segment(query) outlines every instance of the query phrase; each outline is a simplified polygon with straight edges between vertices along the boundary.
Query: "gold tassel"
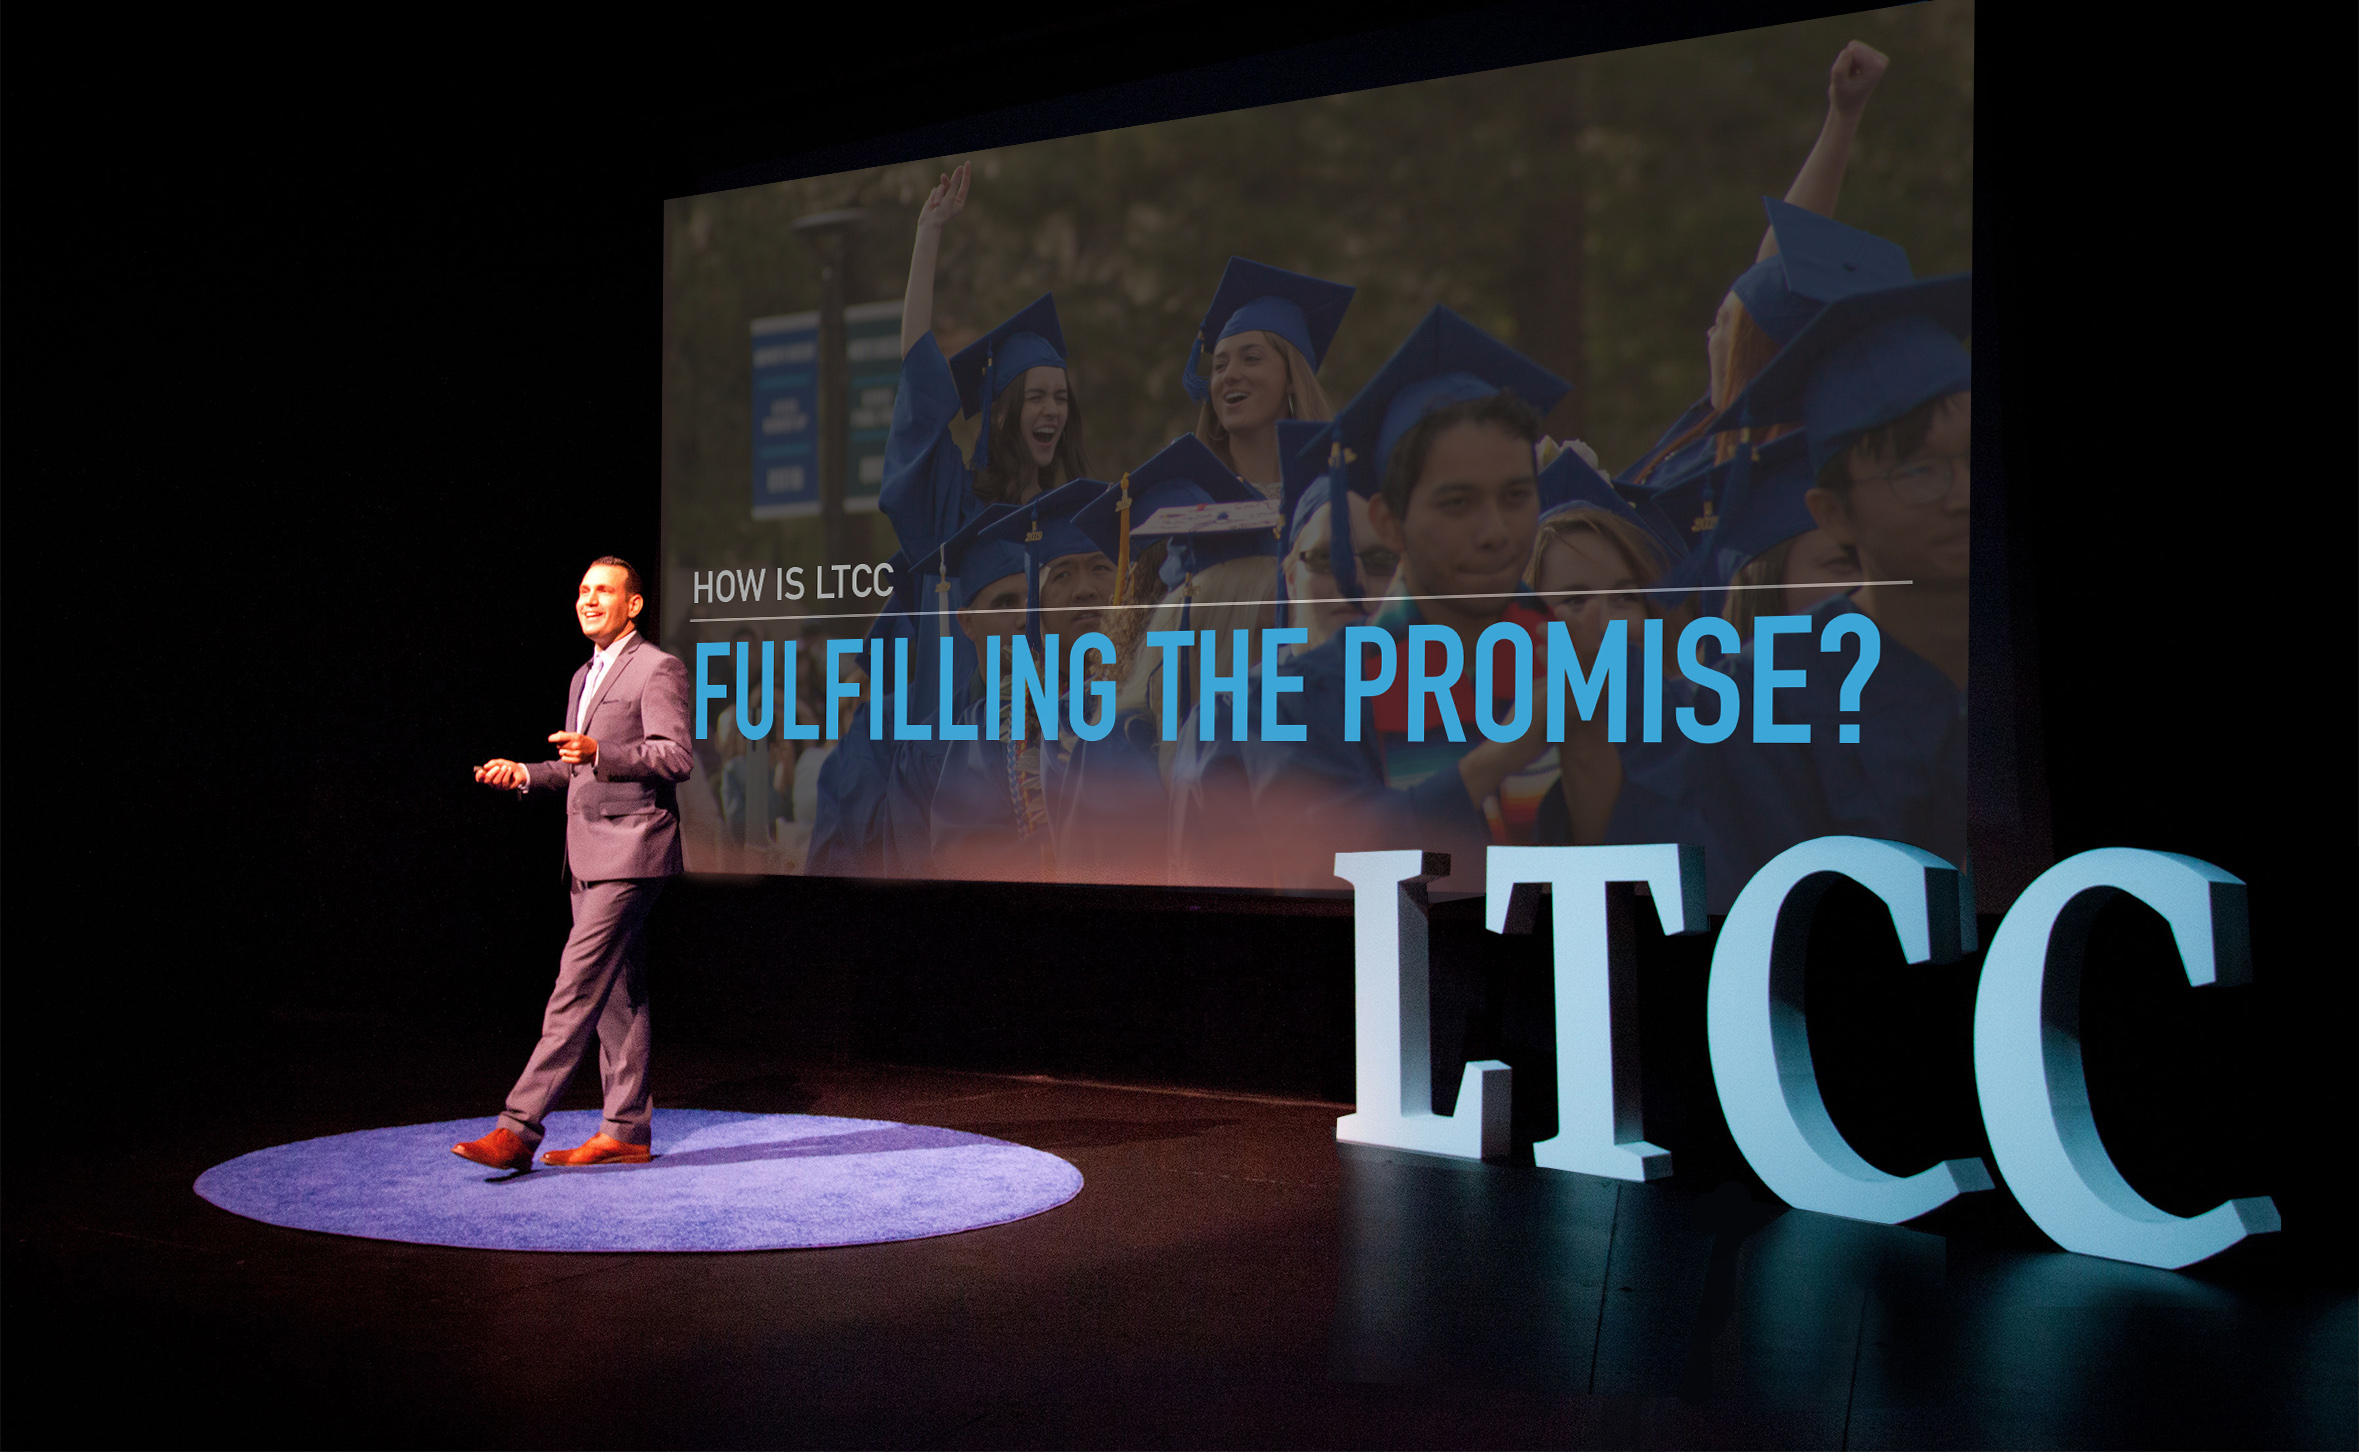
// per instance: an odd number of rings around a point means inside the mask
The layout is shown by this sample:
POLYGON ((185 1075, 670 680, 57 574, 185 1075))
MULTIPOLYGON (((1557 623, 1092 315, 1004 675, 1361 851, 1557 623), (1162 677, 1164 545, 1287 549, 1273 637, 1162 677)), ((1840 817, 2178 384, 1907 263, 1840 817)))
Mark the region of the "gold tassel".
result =
POLYGON ((1130 522, 1132 503, 1129 493, 1128 472, 1124 471, 1119 484, 1121 494, 1117 508, 1120 535, 1116 568, 1116 588, 1118 595, 1127 591, 1131 548, 1130 533, 1130 522))

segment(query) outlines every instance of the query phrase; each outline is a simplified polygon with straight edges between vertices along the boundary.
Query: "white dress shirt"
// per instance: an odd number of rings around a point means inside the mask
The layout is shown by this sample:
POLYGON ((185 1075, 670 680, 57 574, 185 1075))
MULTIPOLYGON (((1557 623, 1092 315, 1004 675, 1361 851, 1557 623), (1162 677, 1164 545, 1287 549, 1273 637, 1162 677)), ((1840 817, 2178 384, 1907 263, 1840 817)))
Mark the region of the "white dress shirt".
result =
POLYGON ((576 731, 586 730, 586 707, 626 643, 635 633, 634 625, 605 647, 595 650, 576 710, 576 731))
MULTIPOLYGON (((628 628, 609 645, 595 650, 583 684, 582 692, 576 704, 576 732, 582 732, 587 724, 583 709, 590 701, 626 643, 635 633, 635 625, 628 628)), ((598 754, 594 751, 589 763, 595 771, 598 754)), ((528 790, 528 785, 516 788, 520 791, 528 790)))

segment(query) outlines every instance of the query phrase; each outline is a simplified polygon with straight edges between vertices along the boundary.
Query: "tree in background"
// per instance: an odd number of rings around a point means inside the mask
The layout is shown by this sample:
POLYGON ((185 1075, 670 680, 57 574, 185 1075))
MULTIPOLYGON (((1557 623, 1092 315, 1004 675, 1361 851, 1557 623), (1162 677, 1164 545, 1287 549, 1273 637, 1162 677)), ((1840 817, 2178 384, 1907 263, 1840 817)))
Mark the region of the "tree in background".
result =
MULTIPOLYGON (((1346 400, 1431 305, 1445 302, 1565 375, 1576 387, 1549 427, 1589 439, 1610 471, 1638 455, 1705 386, 1703 334, 1727 286, 1752 259, 1764 224, 1759 197, 1784 193, 1824 118, 1827 66, 1848 39, 1862 39, 1893 58, 1854 152, 1839 215, 1905 245, 1920 276, 1969 266, 1972 198, 1973 10, 1971 0, 1927 4, 977 152, 972 200, 940 259, 935 331, 951 351, 1044 290, 1056 293, 1099 469, 1111 475, 1190 427, 1194 413, 1178 379, 1197 321, 1231 253, 1351 283, 1361 289, 1321 374, 1330 398, 1346 400)), ((754 522, 748 508, 751 318, 816 307, 817 265, 788 227, 798 215, 845 205, 869 207, 874 221, 852 250, 872 296, 895 291, 925 191, 957 158, 929 160, 672 201, 666 208, 664 491, 667 568, 818 562, 817 521, 754 522)), ((882 521, 871 521, 873 554, 892 549, 882 521)))

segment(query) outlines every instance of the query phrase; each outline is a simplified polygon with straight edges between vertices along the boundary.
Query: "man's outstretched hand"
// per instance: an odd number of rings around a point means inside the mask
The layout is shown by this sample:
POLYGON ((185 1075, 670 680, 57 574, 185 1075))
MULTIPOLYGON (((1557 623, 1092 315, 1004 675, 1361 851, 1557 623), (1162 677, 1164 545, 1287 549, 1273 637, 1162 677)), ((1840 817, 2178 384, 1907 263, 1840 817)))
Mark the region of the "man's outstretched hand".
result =
POLYGON ((474 768, 474 778, 478 783, 509 790, 521 789, 526 785, 527 775, 526 768, 519 763, 505 759, 494 759, 474 768))
POLYGON ((588 735, 576 732, 560 731, 549 735, 548 741, 558 747, 560 759, 568 764, 594 764, 598 751, 598 742, 588 735))

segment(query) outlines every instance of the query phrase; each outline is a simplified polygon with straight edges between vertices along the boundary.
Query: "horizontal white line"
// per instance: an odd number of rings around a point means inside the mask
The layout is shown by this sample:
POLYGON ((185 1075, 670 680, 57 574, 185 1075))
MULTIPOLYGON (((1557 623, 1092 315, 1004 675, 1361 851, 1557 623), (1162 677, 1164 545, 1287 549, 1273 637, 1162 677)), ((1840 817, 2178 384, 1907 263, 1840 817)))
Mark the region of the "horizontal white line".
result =
MULTIPOLYGON (((1777 584, 1733 585, 1721 586, 1644 587, 1557 592, 1557 598, 1643 594, 1684 594, 1707 590, 1784 590, 1809 589, 1813 586, 1777 584)), ((690 618, 690 624, 875 619, 881 610, 843 613, 690 618)), ((1464 594, 1379 597, 1373 604, 1394 598, 1406 598, 1418 601, 1496 599, 1504 598, 1488 591, 1464 594)), ((1288 599, 1288 604, 1372 603, 1359 597, 1334 597, 1317 599, 1288 599)), ((1913 585, 1909 578, 1847 582, 1847 588, 1913 585)), ((1148 604, 1110 604, 1084 608, 1106 611, 1157 609, 1167 602, 1148 604)), ((952 612, 983 615, 1026 614, 1028 607, 1011 607, 1002 609, 952 612)), ((1224 601, 1219 604, 1277 603, 1276 601, 1224 601)), ((923 610, 916 612, 920 617, 938 615, 938 611, 923 610)))

